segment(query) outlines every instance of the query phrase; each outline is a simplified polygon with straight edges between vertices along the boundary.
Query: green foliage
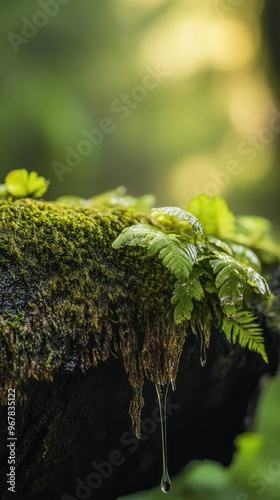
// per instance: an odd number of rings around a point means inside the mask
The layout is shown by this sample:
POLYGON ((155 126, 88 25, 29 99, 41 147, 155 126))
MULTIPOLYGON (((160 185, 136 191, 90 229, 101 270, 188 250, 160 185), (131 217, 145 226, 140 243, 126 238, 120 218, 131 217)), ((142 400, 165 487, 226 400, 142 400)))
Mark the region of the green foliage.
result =
POLYGON ((169 216, 169 217, 177 219, 178 221, 182 221, 187 224, 192 231, 195 236, 199 234, 203 237, 203 230, 201 225, 197 218, 190 213, 184 210, 177 207, 161 207, 152 210, 151 215, 155 217, 159 221, 164 222, 167 218, 163 216, 169 216))
POLYGON ((190 201, 186 209, 199 220, 202 226, 205 235, 211 235, 221 239, 226 238, 233 233, 235 220, 234 216, 228 207, 225 201, 218 196, 211 198, 206 195, 200 195, 190 201))
POLYGON ((215 283, 218 293, 221 305, 225 307, 226 314, 230 316, 235 314, 238 307, 242 304, 244 292, 248 283, 254 290, 268 298, 270 294, 268 286, 265 279, 251 267, 247 267, 238 261, 233 257, 221 252, 214 251, 213 254, 217 257, 210 261, 213 271, 216 276, 215 283))
POLYGON ((253 216, 247 217, 249 216, 240 216, 236 219, 237 231, 238 229, 239 238, 245 243, 247 240, 247 243, 250 242, 250 244, 261 242, 263 242, 265 238, 270 237, 271 233, 271 222, 266 219, 262 217, 253 216))
POLYGON ((200 282, 199 277, 201 273, 201 269, 194 269, 190 276, 188 281, 184 280, 179 280, 176 282, 172 298, 171 303, 175 306, 174 313, 175 322, 178 324, 182 323, 185 319, 190 320, 193 309, 193 301, 201 301, 205 295, 203 288, 200 282))
POLYGON ((0 198, 8 198, 10 197, 16 199, 31 197, 32 198, 41 198, 45 193, 48 187, 49 183, 44 177, 38 176, 37 172, 32 172, 28 173, 27 169, 20 169, 12 171, 6 176, 5 180, 5 184, 0 186, 0 198))
POLYGON ((260 260, 253 250, 235 241, 235 220, 225 201, 217 197, 212 199, 203 195, 192 200, 188 206, 189 212, 176 207, 162 207, 151 210, 151 224, 137 224, 123 230, 113 244, 113 248, 117 249, 134 246, 144 248, 150 257, 158 257, 174 277, 174 286, 171 302, 174 308, 174 320, 177 325, 183 322, 190 326, 190 330, 200 335, 203 345, 208 347, 212 324, 222 330, 230 341, 257 352, 267 361, 267 357, 264 349, 262 331, 252 314, 246 310, 254 307, 254 291, 263 298, 271 296, 267 282, 259 273, 261 266, 260 260), (211 309, 212 314, 206 313, 211 309), (228 236, 232 235, 233 240, 228 236))
POLYGON ((190 213, 197 217, 201 224, 205 235, 209 238, 213 239, 213 237, 222 242, 229 245, 231 251, 225 250, 227 252, 234 255, 237 259, 247 265, 249 264, 257 270, 261 270, 259 260, 266 264, 276 264, 280 257, 279 245, 276 245, 272 238, 272 229, 271 222, 264 218, 252 216, 246 216, 234 217, 234 215, 229 209, 225 201, 218 196, 211 198, 206 195, 200 195, 189 202, 187 209, 190 213), (252 249, 254 252, 254 256, 250 253, 252 249))
MULTIPOLYGON (((271 294, 265 279, 259 273, 262 264, 257 254, 244 243, 254 241, 256 247, 266 252, 266 247, 262 247, 262 235, 268 241, 268 226, 263 219, 254 219, 250 225, 250 218, 239 218, 238 223, 224 201, 219 196, 212 198, 202 195, 190 201, 187 211, 177 207, 162 207, 152 209, 148 215, 149 222, 126 227, 113 243, 113 248, 138 247, 144 249, 150 258, 158 258, 174 278, 171 302, 174 309, 174 324, 188 323, 191 331, 200 335, 203 347, 209 345, 212 324, 223 331, 230 340, 259 353, 267 361, 262 340, 262 331, 247 311, 246 301, 249 297, 249 307, 253 307, 253 291, 267 299, 271 294)), ((122 186, 114 190, 91 198, 87 200, 73 196, 59 198, 57 202, 74 206, 106 208, 119 207, 145 211, 149 210, 154 200, 152 194, 136 198, 126 194, 126 189, 122 186)), ((16 199, 27 197, 42 197, 48 186, 48 181, 34 172, 29 173, 24 169, 10 172, 5 179, 5 185, 0 186, 0 197, 16 199)))
POLYGON ((120 186, 114 190, 86 199, 81 198, 74 196, 66 196, 58 198, 58 202, 69 205, 90 207, 107 208, 119 206, 120 207, 128 208, 132 208, 138 210, 147 210, 151 208, 155 201, 154 196, 149 194, 139 197, 134 197, 130 195, 126 194, 127 190, 124 186, 120 186))
POLYGON ((251 250, 243 245, 240 245, 230 242, 229 247, 233 256, 243 264, 247 266, 251 266, 253 268, 257 271, 261 271, 261 263, 259 257, 251 250))
POLYGON ((248 347, 250 350, 255 351, 260 353, 265 361, 268 362, 267 356, 265 352, 264 345, 264 341, 261 328, 257 320, 251 312, 245 311, 240 311, 236 313, 235 318, 230 319, 225 317, 222 323, 222 329, 226 336, 229 341, 235 343, 238 341, 241 347, 248 347))
POLYGON ((280 248, 272 238, 272 225, 270 221, 262 217, 250 216, 241 216, 236 218, 235 232, 232 238, 233 241, 246 247, 251 247, 260 258, 262 262, 269 265, 276 264, 280 257, 280 248))
MULTIPOLYGON (((139 224, 125 229, 113 243, 113 248, 118 249, 127 246, 140 246, 146 248, 148 255, 152 257, 156 255, 161 259, 163 264, 177 280, 174 289, 172 300, 172 304, 175 305, 174 317, 177 324, 179 324, 186 319, 190 319, 190 314, 193 308, 192 299, 201 295, 200 290, 200 284, 198 278, 195 276, 187 282, 192 272, 197 255, 198 249, 191 241, 174 234, 170 234, 163 229, 159 229, 147 224, 139 224)), ((174 217, 187 222, 191 227, 194 235, 202 234, 202 229, 197 219, 190 214, 182 210, 170 207, 156 209, 152 211, 152 217, 159 215, 159 220, 163 223, 163 216, 174 217)))
POLYGON ((126 228, 113 243, 113 248, 118 249, 127 246, 138 246, 147 248, 147 252, 150 257, 157 255, 161 259, 163 264, 180 282, 187 279, 190 275, 197 255, 197 249, 194 244, 190 243, 182 242, 175 236, 166 234, 165 231, 160 230, 147 224, 139 224, 126 228))

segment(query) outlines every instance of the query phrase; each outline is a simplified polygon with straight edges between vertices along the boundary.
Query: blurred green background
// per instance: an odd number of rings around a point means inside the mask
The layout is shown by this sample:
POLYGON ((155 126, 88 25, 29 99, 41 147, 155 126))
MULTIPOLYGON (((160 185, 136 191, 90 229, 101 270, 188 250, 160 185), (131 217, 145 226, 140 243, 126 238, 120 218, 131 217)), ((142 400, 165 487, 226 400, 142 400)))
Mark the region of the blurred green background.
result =
POLYGON ((15 0, 1 4, 0 13, 2 38, 1 51, 0 123, 2 146, 1 183, 10 169, 22 168, 33 169, 51 180, 49 200, 68 193, 88 197, 124 184, 134 196, 153 191, 159 205, 185 205, 190 198, 201 192, 226 196, 234 212, 261 214, 277 222, 280 172, 278 165, 278 149, 280 118, 270 82, 269 53, 262 36, 260 21, 264 2, 260 0, 120 0, 15 0), (100 129, 100 123, 106 118, 112 120, 98 145, 86 143, 82 130, 100 129), (82 152, 74 167, 66 163, 67 147, 82 152), (165 74, 156 80, 145 76, 152 70, 165 74), (143 88, 143 81, 147 83, 150 89, 143 88))

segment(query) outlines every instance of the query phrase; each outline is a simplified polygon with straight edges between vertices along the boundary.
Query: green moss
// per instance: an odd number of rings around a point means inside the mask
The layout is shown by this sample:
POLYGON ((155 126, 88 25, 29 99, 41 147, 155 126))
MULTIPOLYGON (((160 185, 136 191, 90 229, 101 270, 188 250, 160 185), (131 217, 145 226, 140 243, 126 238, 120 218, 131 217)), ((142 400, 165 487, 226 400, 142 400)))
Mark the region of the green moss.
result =
MULTIPOLYGON (((127 245, 127 240, 116 246, 116 240, 124 229, 134 225, 132 232, 135 237, 135 226, 165 229, 172 239, 177 230, 177 237, 183 241, 189 230, 194 243, 208 265, 207 247, 211 259, 219 257, 218 265, 224 267, 223 258, 234 259, 230 255, 242 247, 231 242, 240 242, 240 226, 232 236, 233 240, 226 243, 210 235, 207 241, 201 242, 190 223, 191 214, 187 214, 187 222, 181 220, 182 210, 172 207, 157 210, 160 216, 156 218, 155 211, 146 214, 137 200, 124 198, 126 204, 118 205, 107 202, 101 209, 95 206, 94 199, 75 205, 59 202, 49 203, 27 199, 14 201, 10 198, 0 201, 0 397, 5 403, 8 387, 17 388, 17 400, 25 399, 24 387, 29 379, 51 381, 57 372, 85 370, 107 360, 112 353, 122 359, 133 393, 129 411, 138 436, 140 432, 140 417, 143 404, 142 390, 145 377, 158 385, 170 382, 174 387, 181 354, 187 331, 200 335, 201 363, 205 364, 205 352, 208 347, 212 328, 222 329, 221 315, 224 306, 216 286, 216 275, 211 279, 212 266, 206 269, 206 275, 193 297, 197 302, 193 308, 190 300, 183 301, 184 315, 175 321, 172 295, 178 276, 176 260, 165 260, 165 266, 159 252, 147 252, 140 235, 137 240, 139 245, 127 245), (180 213, 178 219, 160 218, 167 211, 180 213), (209 294, 204 301, 199 301, 205 294, 209 294), (216 252, 222 247, 222 254, 216 252), (186 306, 191 315, 186 314, 186 306)), ((264 280, 252 268, 248 268, 250 284, 262 293, 264 280)), ((258 240, 256 248, 270 254, 272 247, 266 237, 264 244, 258 240)), ((245 245, 255 232, 243 220, 245 245)), ((243 246, 244 254, 237 253, 240 260, 254 256, 259 265, 259 259, 243 246)), ((241 326, 238 331, 241 345, 247 346, 249 335, 245 327, 243 345, 241 326)), ((250 312, 257 299, 248 294, 244 297, 250 312)), ((185 297, 186 278, 183 272, 178 291, 185 297)), ((271 318, 276 310, 274 297, 270 309, 264 315, 271 318)), ((253 323, 251 335, 261 333, 253 323)), ((231 290, 225 295, 231 299, 237 295, 231 290)), ((203 220, 207 228, 207 214, 203 214, 203 220)), ((227 334, 231 340, 231 326, 227 334)))
POLYGON ((121 355, 134 392, 130 410, 133 422, 138 433, 140 428, 140 413, 143 405, 142 388, 145 375, 158 384, 170 381, 174 384, 185 336, 184 327, 174 325, 171 301, 171 292, 174 284, 173 279, 157 258, 148 258, 144 249, 136 248, 117 252, 112 249, 112 243, 124 228, 134 223, 149 221, 147 216, 128 209, 104 209, 73 207, 55 203, 49 203, 30 200, 0 201, 0 291, 1 303, 0 326, 0 351, 1 399, 5 400, 8 387, 17 387, 19 397, 24 398, 24 383, 30 378, 50 381, 57 371, 80 369, 84 371, 106 360, 113 350, 121 355))

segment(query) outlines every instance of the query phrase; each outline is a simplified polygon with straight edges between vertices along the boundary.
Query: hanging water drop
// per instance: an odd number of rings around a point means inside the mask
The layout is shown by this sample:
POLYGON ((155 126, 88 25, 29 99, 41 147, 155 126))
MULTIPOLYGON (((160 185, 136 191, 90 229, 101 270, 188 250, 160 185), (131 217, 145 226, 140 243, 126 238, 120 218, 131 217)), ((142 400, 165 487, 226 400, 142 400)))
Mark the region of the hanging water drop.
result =
POLYGON ((162 449, 162 455, 163 471, 161 481, 161 489, 164 493, 168 493, 170 489, 171 485, 171 481, 168 473, 167 454, 167 432, 166 428, 167 410, 167 396, 169 387, 169 383, 162 388, 158 385, 155 386, 157 394, 160 414, 161 433, 162 449))
POLYGON ((205 367, 206 365, 207 359, 206 354, 206 350, 205 345, 204 343, 202 349, 201 347, 200 358, 200 362, 202 367, 205 367))
POLYGON ((168 493, 170 489, 171 485, 171 482, 169 478, 168 481, 163 482, 162 480, 161 483, 161 489, 164 493, 168 493))
MULTIPOLYGON (((206 352, 206 342, 202 334, 201 333, 200 342, 200 362, 202 367, 205 367, 207 359, 206 352)), ((207 346, 208 348, 208 345, 207 346)))

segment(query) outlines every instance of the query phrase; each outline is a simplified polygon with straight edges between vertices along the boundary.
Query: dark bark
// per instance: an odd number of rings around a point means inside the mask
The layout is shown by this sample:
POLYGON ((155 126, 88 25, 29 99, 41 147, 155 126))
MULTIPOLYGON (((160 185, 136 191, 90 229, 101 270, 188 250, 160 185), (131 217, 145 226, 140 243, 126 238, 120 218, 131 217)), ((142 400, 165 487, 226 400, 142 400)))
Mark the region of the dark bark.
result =
MULTIPOLYGON (((19 463, 17 470, 17 493, 12 498, 40 500, 61 499, 66 492, 76 498, 77 476, 85 483, 89 474, 97 471, 92 462, 102 463, 110 461, 111 452, 120 451, 116 461, 122 465, 112 467, 112 472, 107 479, 98 474, 93 481, 103 482, 88 498, 113 500, 119 495, 151 487, 160 482, 161 473, 160 424, 154 425, 150 419, 157 422, 155 389, 152 383, 146 382, 144 393, 146 403, 142 417, 143 427, 142 431, 143 437, 139 444, 130 432, 131 426, 128 410, 131 390, 121 361, 111 356, 109 360, 96 368, 91 368, 84 374, 76 370, 71 373, 57 374, 53 382, 29 381, 26 385, 27 400, 24 405, 16 407, 17 445, 17 455, 19 463)), ((247 418, 253 416, 260 378, 265 374, 273 374, 277 367, 279 355, 279 340, 276 334, 266 329, 267 350, 270 362, 267 366, 259 356, 242 350, 236 345, 231 351, 220 335, 213 335, 205 368, 200 367, 198 346, 191 338, 185 345, 178 375, 176 392, 170 392, 170 414, 168 421, 169 462, 171 475, 179 471, 189 460, 210 458, 225 464, 230 463, 234 448, 233 439, 251 423, 247 418)), ((1 452, 1 499, 11 498, 5 492, 6 452, 1 452)), ((1 412, 1 442, 5 445, 7 412, 4 406, 1 412)), ((274 278, 274 285, 279 292, 279 272, 274 278)))

